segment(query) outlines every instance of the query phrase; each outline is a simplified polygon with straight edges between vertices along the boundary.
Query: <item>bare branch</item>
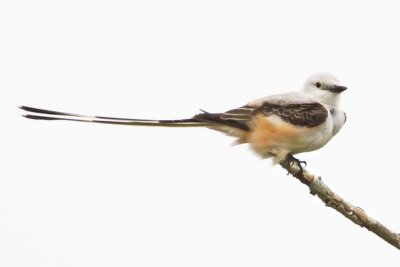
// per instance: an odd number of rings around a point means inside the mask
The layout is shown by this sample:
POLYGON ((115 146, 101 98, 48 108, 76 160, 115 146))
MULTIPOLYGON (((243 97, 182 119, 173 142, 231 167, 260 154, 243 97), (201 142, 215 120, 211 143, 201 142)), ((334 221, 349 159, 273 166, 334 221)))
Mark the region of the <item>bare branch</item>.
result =
POLYGON ((297 164, 288 164, 281 161, 280 165, 296 178, 309 187, 311 194, 316 195, 328 206, 336 210, 353 222, 361 227, 364 227, 378 236, 398 249, 400 249, 400 234, 393 232, 381 223, 369 216, 360 208, 351 204, 335 193, 326 185, 323 182, 321 178, 310 173, 303 168, 303 175, 301 175, 301 170, 297 164))

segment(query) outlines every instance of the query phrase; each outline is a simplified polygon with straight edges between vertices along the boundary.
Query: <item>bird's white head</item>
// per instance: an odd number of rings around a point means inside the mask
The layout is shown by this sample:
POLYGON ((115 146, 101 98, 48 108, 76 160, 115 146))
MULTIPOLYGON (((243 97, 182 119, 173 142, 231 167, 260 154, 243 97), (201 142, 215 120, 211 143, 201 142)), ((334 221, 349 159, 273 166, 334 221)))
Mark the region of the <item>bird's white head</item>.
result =
POLYGON ((303 92, 307 94, 311 98, 323 103, 334 106, 337 106, 339 99, 340 94, 347 89, 345 86, 341 85, 340 81, 333 75, 329 73, 316 73, 307 79, 305 83, 303 88, 303 92))

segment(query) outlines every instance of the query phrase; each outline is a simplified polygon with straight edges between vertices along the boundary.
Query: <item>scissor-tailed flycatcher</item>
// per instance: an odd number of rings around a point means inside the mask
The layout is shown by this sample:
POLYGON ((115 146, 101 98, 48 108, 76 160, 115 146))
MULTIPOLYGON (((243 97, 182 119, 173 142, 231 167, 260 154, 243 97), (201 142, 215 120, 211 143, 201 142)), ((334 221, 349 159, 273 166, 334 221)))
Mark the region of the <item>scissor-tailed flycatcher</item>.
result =
POLYGON ((346 90, 333 75, 326 73, 318 73, 308 79, 300 91, 270 96, 253 101, 241 107, 222 113, 213 113, 203 112, 189 119, 175 120, 151 120, 90 116, 40 109, 24 106, 19 108, 32 113, 23 116, 31 119, 50 120, 62 120, 129 125, 183 127, 207 127, 237 138, 237 144, 248 143, 255 152, 263 158, 274 157, 276 162, 297 163, 301 169, 300 161, 294 158, 294 154, 311 151, 321 148, 334 136, 339 132, 346 120, 346 115, 338 106, 340 92, 346 90))

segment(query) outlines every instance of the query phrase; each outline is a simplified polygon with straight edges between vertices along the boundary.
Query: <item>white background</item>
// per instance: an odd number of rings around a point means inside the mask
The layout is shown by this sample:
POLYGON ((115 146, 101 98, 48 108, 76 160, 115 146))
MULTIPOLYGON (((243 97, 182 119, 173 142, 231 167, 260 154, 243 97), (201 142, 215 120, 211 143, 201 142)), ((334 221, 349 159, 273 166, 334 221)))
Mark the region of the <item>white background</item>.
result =
POLYGON ((284 170, 254 156, 246 146, 230 147, 232 140, 221 134, 205 129, 168 129, 61 122, 32 121, 22 118, 17 106, 22 104, 57 110, 99 115, 168 119, 192 117, 201 108, 211 112, 225 111, 262 96, 299 89, 310 74, 321 71, 333 72, 349 89, 342 95, 342 104, 348 115, 347 123, 339 134, 321 150, 298 156, 308 162, 309 170, 320 175, 331 188, 394 230, 400 231, 400 180, 398 171, 400 63, 400 7, 397 1, 232 1, 212 0, 54 1, 37 0, 33 1, 2 1, 0 5, 0 118, 2 123, 0 137, 0 266, 343 266, 400 266, 400 252, 366 230, 355 225, 308 193, 307 188, 286 174, 284 170))

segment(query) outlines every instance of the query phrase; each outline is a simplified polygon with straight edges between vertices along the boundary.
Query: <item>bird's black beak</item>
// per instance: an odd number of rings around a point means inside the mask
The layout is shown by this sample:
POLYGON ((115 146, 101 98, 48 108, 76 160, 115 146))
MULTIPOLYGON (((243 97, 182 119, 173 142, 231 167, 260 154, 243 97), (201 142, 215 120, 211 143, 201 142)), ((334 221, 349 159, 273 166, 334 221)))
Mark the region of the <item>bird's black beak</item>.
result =
POLYGON ((328 87, 327 90, 332 92, 335 93, 341 93, 347 89, 347 87, 338 85, 332 85, 328 87))

